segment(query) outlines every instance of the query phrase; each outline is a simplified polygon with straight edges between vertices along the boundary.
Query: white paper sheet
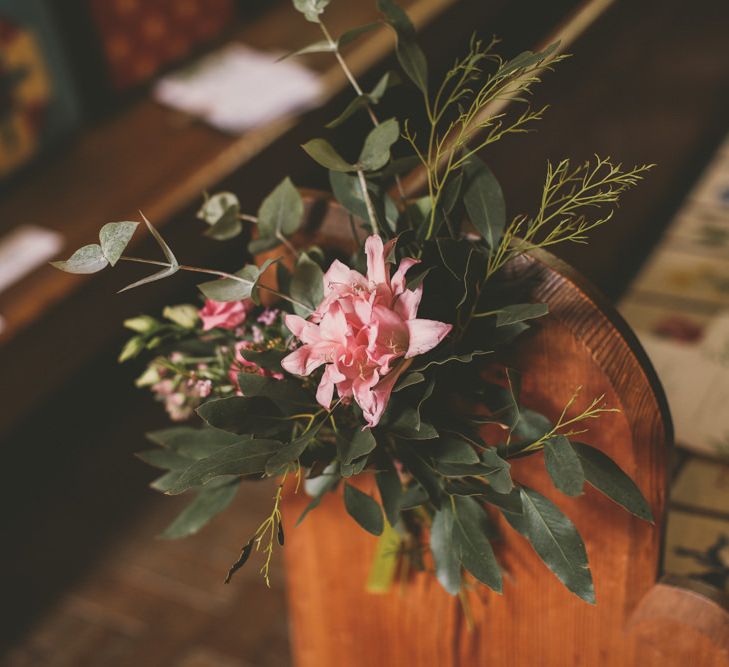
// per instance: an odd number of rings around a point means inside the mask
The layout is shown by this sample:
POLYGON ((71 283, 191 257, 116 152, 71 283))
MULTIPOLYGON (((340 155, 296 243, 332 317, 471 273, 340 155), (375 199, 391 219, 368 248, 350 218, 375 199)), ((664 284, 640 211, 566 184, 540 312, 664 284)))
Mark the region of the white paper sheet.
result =
POLYGON ((279 54, 259 52, 238 44, 232 44, 204 58, 192 66, 163 78, 155 86, 154 97, 162 103, 201 118, 222 131, 235 134, 260 126, 292 113, 317 106, 322 93, 322 85, 318 76, 294 60, 277 61, 279 54))

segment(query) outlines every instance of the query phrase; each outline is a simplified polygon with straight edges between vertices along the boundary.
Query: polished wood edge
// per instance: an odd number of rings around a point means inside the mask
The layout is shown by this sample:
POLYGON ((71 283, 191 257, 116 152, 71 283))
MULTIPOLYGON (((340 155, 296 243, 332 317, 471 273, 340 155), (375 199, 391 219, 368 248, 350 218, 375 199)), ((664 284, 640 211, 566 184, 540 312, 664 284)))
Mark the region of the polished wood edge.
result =
POLYGON ((671 575, 662 578, 643 598, 629 619, 627 626, 628 633, 639 637, 644 636, 650 641, 654 642, 658 641, 657 649, 664 652, 667 656, 671 654, 671 640, 675 635, 676 624, 706 637, 714 649, 729 658, 729 595, 702 582, 686 577, 671 575))

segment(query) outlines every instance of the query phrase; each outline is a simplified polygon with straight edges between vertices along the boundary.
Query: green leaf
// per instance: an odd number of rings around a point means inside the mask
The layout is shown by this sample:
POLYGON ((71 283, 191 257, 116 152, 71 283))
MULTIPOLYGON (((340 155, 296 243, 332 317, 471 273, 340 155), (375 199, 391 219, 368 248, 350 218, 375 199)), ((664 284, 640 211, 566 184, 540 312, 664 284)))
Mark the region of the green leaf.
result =
POLYGON ((545 302, 538 304, 515 304, 501 308, 497 313, 496 326, 504 326, 544 316, 549 312, 548 306, 545 302))
POLYGON ((186 329, 194 329, 200 318, 196 307, 189 304, 182 304, 175 306, 166 306, 163 311, 163 317, 186 329))
POLYGON ((241 349, 240 353, 243 358, 253 363, 260 368, 276 372, 282 372, 281 360, 289 354, 291 350, 280 350, 274 349, 258 351, 241 349))
POLYGON ((352 172, 357 170, 356 165, 351 164, 342 158, 330 143, 324 139, 320 138, 315 138, 302 145, 302 147, 308 155, 318 163, 328 169, 333 171, 346 172, 352 172))
POLYGON ((375 475, 376 480, 382 503, 387 519, 391 525, 396 525, 399 519, 401 498, 403 494, 402 484, 398 474, 391 462, 389 460, 385 466, 380 466, 375 475))
POLYGON ((89 274, 97 272, 105 268, 108 264, 107 258, 105 257, 99 244, 91 244, 82 247, 75 251, 68 260, 51 262, 51 265, 63 271, 76 274, 89 274))
POLYGON ((342 34, 337 41, 337 42, 340 47, 344 47, 355 40, 362 35, 380 27, 382 23, 374 22, 351 29, 342 34))
POLYGON ((259 304, 258 291, 258 283, 261 277, 265 272, 276 260, 268 259, 259 267, 252 264, 247 265, 235 273, 238 279, 228 278, 217 279, 200 284, 197 286, 207 299, 218 301, 238 301, 250 298, 259 304))
POLYGON ((227 508, 235 497, 239 487, 237 482, 229 483, 213 488, 205 488, 198 492, 195 498, 173 521, 159 537, 166 539, 176 539, 195 534, 215 516, 227 508))
POLYGON ((285 445, 280 449, 267 461, 265 469, 266 474, 270 476, 281 474, 287 469, 290 464, 296 461, 315 438, 318 431, 321 426, 321 422, 318 426, 285 445))
POLYGON ((145 339, 141 336, 134 336, 127 341, 123 347, 117 362, 122 363, 130 359, 137 357, 145 348, 145 339))
POLYGON ((412 484, 403 493, 400 500, 400 510, 405 510, 417 508, 427 503, 429 499, 429 495, 420 484, 412 484))
POLYGON ((356 459, 366 455, 373 451, 377 444, 375 438, 372 433, 371 429, 357 429, 348 437, 341 434, 337 434, 337 442, 338 458, 342 464, 350 464, 356 459))
POLYGON ((359 157, 358 164, 363 170, 370 171, 374 171, 384 167, 390 159, 390 152, 391 146, 399 139, 399 126, 398 122, 394 117, 381 123, 372 130, 366 138, 365 143, 359 157))
MULTIPOLYGON (((323 482, 318 488, 312 500, 307 506, 297 520, 295 526, 297 526, 302 522, 309 512, 316 508, 320 504, 323 497, 326 493, 331 491, 336 487, 339 482, 340 478, 338 474, 336 465, 329 465, 324 471, 320 478, 316 478, 316 480, 306 480, 307 483, 311 481, 317 481, 321 478, 323 482)), ((307 492, 311 493, 308 488, 307 492)))
POLYGON ((546 468, 555 486, 562 492, 570 496, 576 496, 582 493, 585 480, 585 475, 578 455, 567 438, 560 434, 546 441, 544 447, 544 456, 546 468))
POLYGON ((101 250, 111 266, 115 266, 132 237, 139 223, 135 222, 112 222, 104 225, 101 229, 99 234, 101 250))
POLYGON ((149 316, 144 315, 124 320, 123 326, 138 333, 147 333, 158 326, 158 321, 149 316))
POLYGON ((331 129, 337 128, 358 111, 358 110, 366 108, 368 105, 375 104, 374 99, 368 94, 363 94, 354 98, 337 117, 325 125, 326 128, 331 129))
POLYGON ((253 398, 241 396, 229 396, 224 398, 208 400, 197 409, 199 416, 212 427, 233 433, 242 434, 252 433, 256 435, 263 435, 281 428, 280 410, 270 400, 257 397, 253 398))
POLYGON ((470 221, 482 236, 487 246, 491 249, 496 249, 503 235, 506 223, 506 208, 502 190, 496 178, 484 162, 472 155, 465 164, 464 171, 467 182, 463 197, 464 202, 470 221))
POLYGON ((487 486, 480 495, 484 501, 498 508, 507 515, 518 517, 522 516, 523 510, 520 489, 515 487, 508 493, 499 493, 487 486))
POLYGON ((373 498, 347 483, 344 484, 344 501, 347 511, 363 529, 371 533, 378 536, 382 534, 384 527, 384 523, 382 511, 379 505, 373 498))
POLYGON ((524 69, 537 65, 545 60, 555 52, 561 43, 557 41, 548 46, 544 51, 535 53, 527 50, 519 54, 511 60, 504 64, 500 71, 504 75, 514 74, 517 70, 524 69))
POLYGON ((513 484, 510 472, 511 465, 499 456, 495 448, 488 448, 481 453, 481 461, 492 469, 487 475, 489 483, 492 489, 498 493, 503 494, 507 494, 511 492, 513 488, 513 484))
POLYGON ((312 395, 302 388, 300 381, 289 379, 278 379, 251 373, 240 373, 238 377, 239 386, 244 397, 252 398, 259 397, 270 399, 273 403, 286 408, 293 407, 309 406, 314 404, 315 399, 312 395))
POLYGON ((295 9, 302 13, 308 21, 312 22, 319 23, 319 17, 328 5, 331 0, 293 0, 293 4, 295 9))
POLYGON ((337 50, 337 43, 332 43, 326 39, 314 42, 295 51, 286 54, 280 58, 279 58, 277 62, 285 60, 289 58, 307 54, 318 53, 331 53, 337 50))
POLYGON ((400 534, 386 521, 383 532, 378 541, 366 584, 366 590, 370 593, 387 593, 390 589, 396 572, 401 541, 400 534))
POLYGON ((524 533, 539 556, 565 586, 576 595, 591 604, 595 604, 595 593, 584 544, 573 523, 549 500, 532 489, 520 488, 523 510, 523 514, 519 523, 522 527, 524 533))
POLYGON ((583 443, 574 442, 570 443, 579 457, 586 481, 599 491, 634 515, 653 524, 653 516, 649 505, 639 488, 617 464, 605 454, 599 450, 583 443))
POLYGON ((184 470, 174 470, 168 472, 154 480, 154 481, 150 483, 150 487, 160 492, 165 493, 176 483, 183 471, 184 470))
POLYGON ((451 595, 457 595, 461 590, 462 578, 460 554, 453 534, 454 524, 454 516, 450 505, 445 505, 435 512, 431 526, 430 539, 430 546, 434 561, 436 578, 445 590, 451 595))
POLYGON ((153 274, 131 284, 118 291, 123 292, 143 285, 169 277, 179 270, 179 263, 168 245, 154 226, 148 220, 142 213, 142 217, 149 231, 160 247, 169 265, 161 270, 153 274))
POLYGON ((207 197, 196 216, 208 223, 211 227, 206 231, 205 235, 218 240, 227 240, 240 234, 243 228, 239 218, 240 212, 240 205, 237 197, 232 192, 220 192, 211 197, 207 197))
POLYGON ((290 296, 305 306, 303 308, 294 303, 294 311, 301 316, 306 317, 314 311, 323 299, 323 280, 324 274, 320 266, 305 253, 301 253, 293 273, 290 286, 290 296))
POLYGON ((427 64, 424 54, 415 41, 415 29, 406 12, 391 0, 378 0, 378 8, 385 16, 387 23, 393 28, 397 35, 397 49, 396 53, 401 66, 409 77, 423 93, 427 95, 427 64))
POLYGON ((178 426, 146 433, 147 439, 161 447, 171 450, 188 459, 195 460, 205 458, 221 448, 235 443, 241 440, 240 436, 232 433, 209 427, 197 428, 185 426, 178 426))
POLYGON ((447 434, 442 434, 436 441, 427 443, 420 449, 425 453, 437 461, 448 463, 469 464, 477 464, 480 460, 477 453, 471 444, 455 435, 447 434))
POLYGON ((168 449, 153 449, 135 453, 137 457, 149 465, 166 470, 180 470, 189 467, 193 460, 168 449))
POLYGON ((415 372, 404 374, 395 386, 392 393, 395 393, 413 385, 421 383, 425 381, 425 376, 421 373, 415 372))
POLYGON ((364 201, 360 184, 357 176, 337 171, 329 171, 329 177, 330 185, 335 198, 346 210, 356 218, 363 220, 368 220, 368 215, 366 205, 364 201))
POLYGON ((458 355, 451 355, 447 357, 439 359, 431 359, 424 362, 421 365, 411 368, 411 372, 421 372, 433 366, 440 366, 452 363, 470 364, 476 357, 491 354, 493 351, 479 351, 477 350, 472 352, 458 355))
POLYGON ((291 235, 298 230, 303 219, 304 209, 303 199, 289 177, 285 177, 263 201, 258 212, 258 229, 261 237, 271 237, 278 238, 291 235))
POLYGON ((459 551, 460 560, 464 568, 477 579, 497 592, 502 593, 502 579, 500 570, 487 535, 489 529, 487 516, 484 511, 473 498, 468 497, 454 496, 452 500, 454 511, 454 524, 453 533, 454 545, 459 551))
POLYGON ((440 507, 443 491, 439 477, 434 472, 430 466, 425 462, 413 448, 403 446, 398 449, 398 457, 403 463, 412 476, 423 488, 426 492, 430 500, 436 507, 440 507))
POLYGON ((222 448, 208 457, 195 462, 183 472, 177 482, 167 493, 172 494, 179 494, 190 488, 203 485, 218 477, 230 475, 240 476, 263 473, 268 459, 282 447, 283 443, 275 440, 246 438, 232 445, 222 448))

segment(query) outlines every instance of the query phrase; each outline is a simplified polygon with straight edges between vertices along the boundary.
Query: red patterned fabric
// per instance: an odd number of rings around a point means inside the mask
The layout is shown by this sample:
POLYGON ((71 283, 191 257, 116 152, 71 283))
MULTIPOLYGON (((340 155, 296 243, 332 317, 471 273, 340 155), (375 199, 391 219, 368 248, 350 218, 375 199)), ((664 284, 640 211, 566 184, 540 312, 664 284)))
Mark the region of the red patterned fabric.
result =
POLYGON ((211 40, 221 33, 233 18, 235 9, 233 0, 87 0, 94 21, 108 62, 112 85, 116 90, 121 91, 150 79, 162 68, 188 55, 194 48, 211 40))

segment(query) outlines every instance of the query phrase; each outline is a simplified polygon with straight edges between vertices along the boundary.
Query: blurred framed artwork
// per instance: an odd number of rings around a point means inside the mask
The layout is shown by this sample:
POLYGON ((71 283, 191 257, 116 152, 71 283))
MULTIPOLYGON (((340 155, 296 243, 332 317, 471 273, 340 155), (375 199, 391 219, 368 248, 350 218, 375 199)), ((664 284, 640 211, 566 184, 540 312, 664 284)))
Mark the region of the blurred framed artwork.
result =
POLYGON ((4 178, 28 162, 43 149, 69 133, 77 123, 79 112, 74 85, 56 28, 44 2, 40 0, 0 0, 0 179, 4 178))

